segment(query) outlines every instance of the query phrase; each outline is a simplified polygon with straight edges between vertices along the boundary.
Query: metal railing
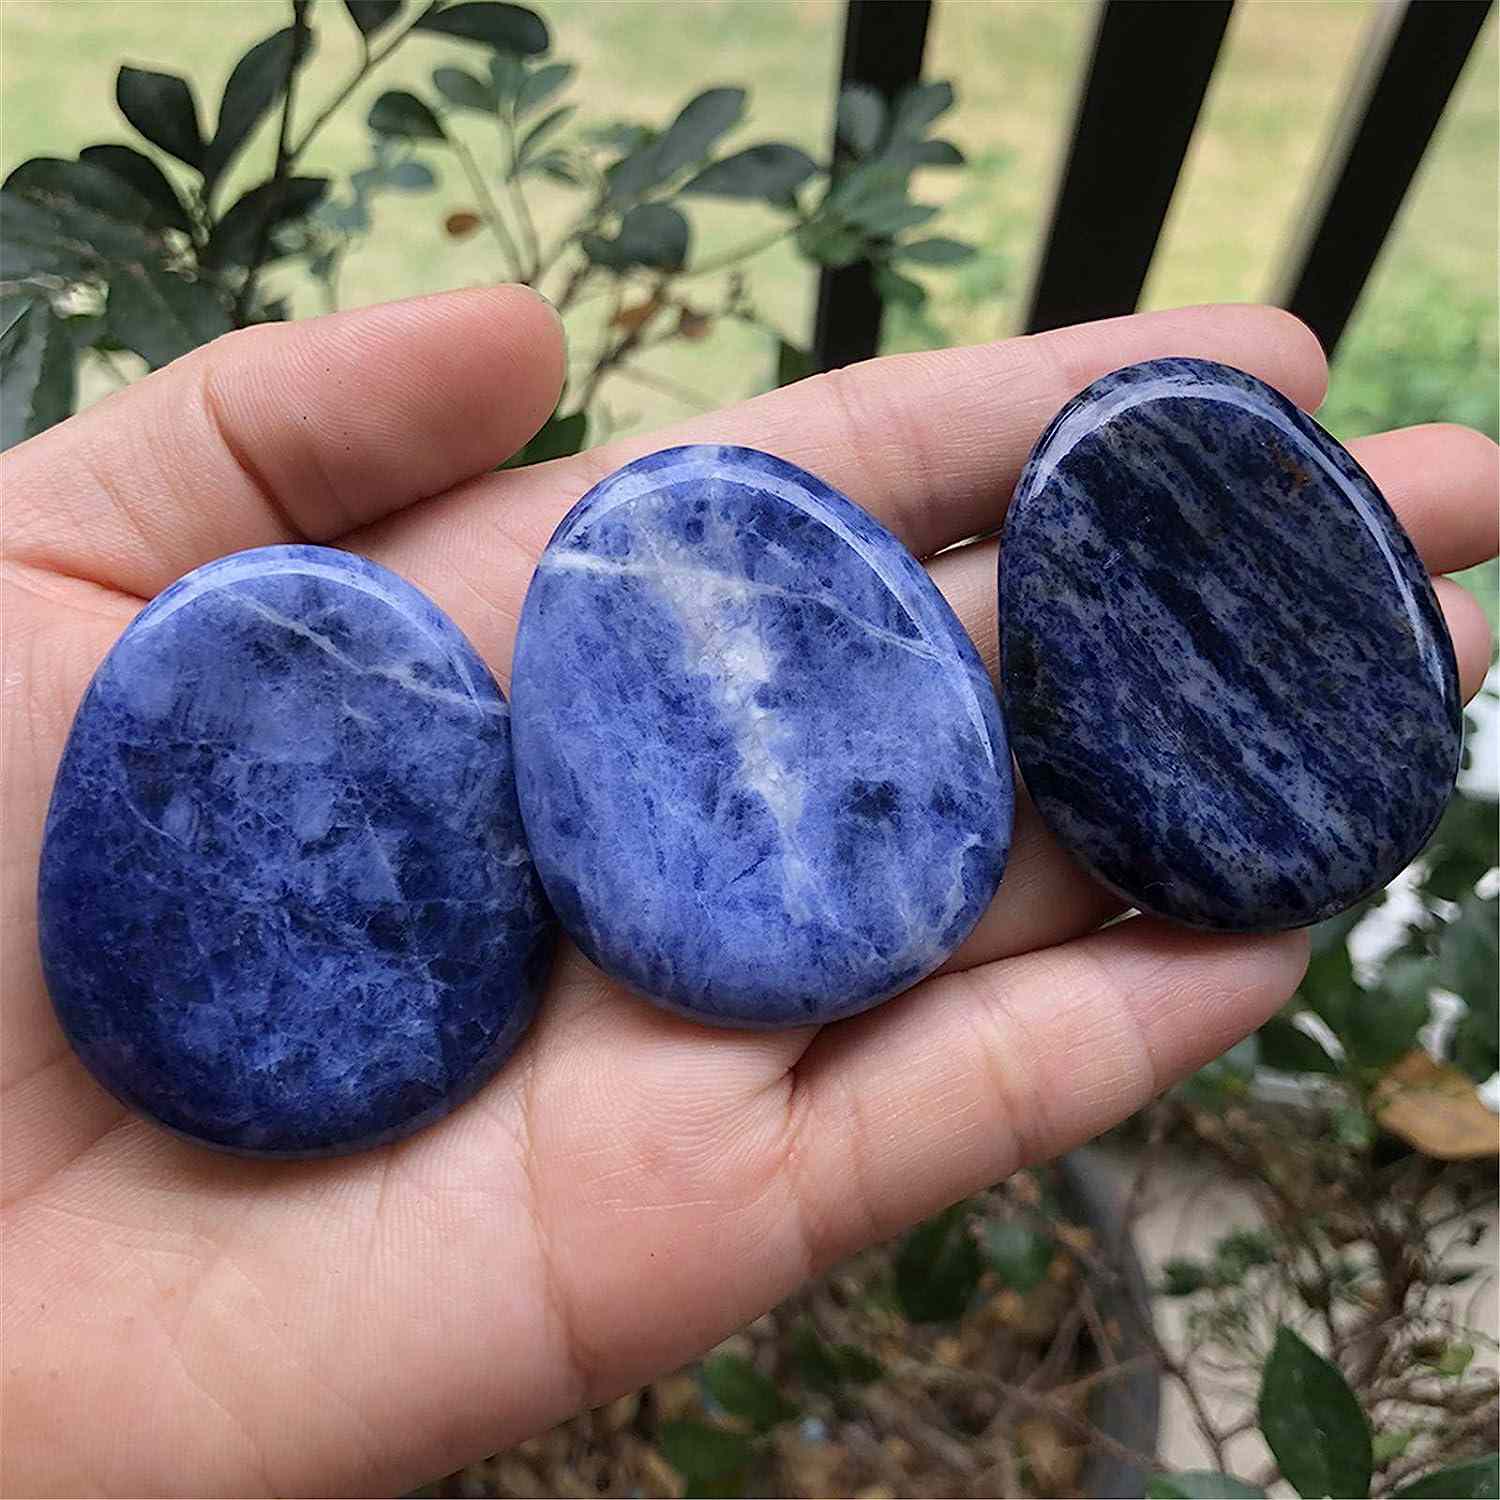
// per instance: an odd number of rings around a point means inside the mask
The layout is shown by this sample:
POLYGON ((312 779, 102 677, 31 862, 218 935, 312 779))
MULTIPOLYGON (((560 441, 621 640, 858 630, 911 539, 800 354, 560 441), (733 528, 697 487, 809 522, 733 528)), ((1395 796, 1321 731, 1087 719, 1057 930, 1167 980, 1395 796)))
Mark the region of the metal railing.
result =
MULTIPOLYGON (((1089 62, 1022 326, 1028 332, 1134 311, 1137 306, 1231 15, 1234 0, 1101 0, 1089 62)), ((1492 4, 1492 0, 1389 0, 1372 28, 1358 76, 1316 177, 1280 279, 1278 301, 1310 324, 1330 355, 1346 327, 1492 4)), ((863 82, 890 100, 920 77, 932 0, 847 0, 841 83, 863 82)), ((879 348, 882 310, 869 265, 861 263, 821 275, 814 341, 814 362, 823 370, 873 356, 879 348)))

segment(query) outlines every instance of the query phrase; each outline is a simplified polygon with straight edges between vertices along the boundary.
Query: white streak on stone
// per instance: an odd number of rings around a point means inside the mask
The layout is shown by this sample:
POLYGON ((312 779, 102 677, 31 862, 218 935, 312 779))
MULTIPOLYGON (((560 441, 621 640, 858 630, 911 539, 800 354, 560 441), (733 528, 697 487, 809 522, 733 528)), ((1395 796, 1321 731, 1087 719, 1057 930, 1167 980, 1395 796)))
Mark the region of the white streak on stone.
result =
POLYGON ((1161 400, 1194 399, 1213 400, 1241 409, 1272 426, 1295 446, 1299 456, 1318 466, 1342 493, 1379 550, 1399 594, 1415 640, 1424 643, 1423 664, 1440 687, 1446 682, 1443 658, 1427 627, 1401 566, 1393 554, 1385 534, 1386 524, 1367 500, 1319 447, 1285 416, 1229 383, 1178 380, 1164 377, 1126 385, 1105 398, 1079 407, 1060 423, 1040 457, 1031 484, 1037 490, 1047 484, 1074 448, 1121 414, 1146 403, 1161 400))

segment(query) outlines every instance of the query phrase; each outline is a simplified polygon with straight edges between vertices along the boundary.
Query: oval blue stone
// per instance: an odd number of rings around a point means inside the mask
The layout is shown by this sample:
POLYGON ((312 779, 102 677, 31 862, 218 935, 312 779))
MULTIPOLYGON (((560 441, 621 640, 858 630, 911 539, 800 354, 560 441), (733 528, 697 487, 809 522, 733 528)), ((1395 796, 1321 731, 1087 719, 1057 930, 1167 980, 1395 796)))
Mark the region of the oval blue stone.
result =
POLYGON ((1093 872, 1138 907, 1199 927, 1244 931, 1292 928, 1335 915, 1393 877, 1422 847, 1445 807, 1458 769, 1462 720, 1453 647, 1421 560, 1373 482, 1335 439, 1266 384, 1233 368, 1193 359, 1163 359, 1121 369, 1096 382, 1064 408, 1034 448, 1008 512, 1001 545, 1000 584, 1004 701, 1011 738, 1027 787, 1054 833, 1093 872))
POLYGON ((405 1134, 451 1110, 489 1077, 515 1045, 533 1013, 550 958, 553 925, 525 847, 514 790, 507 706, 486 667, 451 621, 416 590, 374 563, 331 549, 289 545, 241 553, 204 566, 164 591, 132 622, 98 670, 72 726, 46 823, 40 882, 40 938, 47 982, 65 1034, 96 1078, 126 1103, 178 1132, 226 1150, 308 1156, 370 1146, 405 1134))
POLYGON ((872 1006, 932 971, 968 933, 993 896, 1007 855, 1012 809, 1011 767, 992 687, 970 641, 923 569, 887 530, 812 475, 767 454, 730 446, 671 448, 626 466, 595 487, 566 517, 544 552, 521 613, 512 683, 519 801, 538 871, 565 928, 600 968, 672 1009, 714 1024, 767 1027, 828 1021, 872 1006))

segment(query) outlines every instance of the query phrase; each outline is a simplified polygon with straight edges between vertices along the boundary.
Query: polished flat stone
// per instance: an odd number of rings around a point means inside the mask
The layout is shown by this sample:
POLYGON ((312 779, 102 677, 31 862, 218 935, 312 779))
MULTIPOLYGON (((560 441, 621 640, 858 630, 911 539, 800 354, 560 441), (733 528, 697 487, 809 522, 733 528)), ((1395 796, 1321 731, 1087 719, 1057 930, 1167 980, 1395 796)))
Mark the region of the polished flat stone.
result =
POLYGON ((827 1021, 865 1009, 923 978, 960 943, 990 901, 1003 871, 1013 811, 1010 763, 992 687, 961 626, 915 559, 867 514, 804 470, 747 448, 703 446, 666 450, 626 466, 595 487, 562 522, 539 563, 520 620, 512 682, 518 790, 528 837, 543 883, 568 933, 604 971, 676 1011, 720 1025, 781 1026, 827 1021))
POLYGON ((1447 803, 1458 768, 1462 719, 1453 648, 1423 565, 1376 486, 1338 442, 1269 386, 1240 371, 1201 360, 1163 359, 1121 369, 1095 383, 1065 407, 1034 448, 1008 512, 1000 552, 1004 711, 1027 788, 1061 843, 1137 907, 1204 928, 1247 931, 1291 928, 1334 915, 1392 878, 1423 846, 1447 803))
POLYGON ((241 553, 204 566, 165 591, 132 622, 93 678, 62 759, 46 826, 40 881, 40 933, 46 977, 64 1032, 94 1076, 126 1103, 180 1133, 231 1151, 288 1155, 326 1154, 391 1141, 448 1112, 483 1083, 513 1048, 532 1015, 551 955, 553 924, 525 847, 514 790, 507 706, 486 667, 450 620, 413 588, 373 563, 330 549, 289 545, 241 553))

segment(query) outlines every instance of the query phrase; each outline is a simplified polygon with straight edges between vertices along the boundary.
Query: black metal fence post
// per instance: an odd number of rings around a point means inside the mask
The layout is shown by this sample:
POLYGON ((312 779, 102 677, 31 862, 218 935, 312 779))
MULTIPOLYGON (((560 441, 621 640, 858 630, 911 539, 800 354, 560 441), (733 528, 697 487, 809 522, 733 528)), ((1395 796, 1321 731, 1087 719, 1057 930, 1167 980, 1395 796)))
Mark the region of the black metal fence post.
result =
POLYGON ((1166 3, 1162 0, 1104 0, 1091 59, 1076 115, 1073 135, 1024 324, 1028 332, 1130 312, 1136 307, 1232 10, 1233 0, 1196 0, 1192 3, 1166 3))
POLYGON ((1367 47, 1360 76, 1346 103, 1324 171, 1315 182, 1302 233, 1294 243, 1281 284, 1285 291, 1278 301, 1309 324, 1330 354, 1344 331, 1449 98, 1491 9, 1491 0, 1406 0, 1390 6, 1367 47))
MULTIPOLYGON (((889 102, 920 77, 931 6, 930 0, 847 0, 840 86, 856 81, 874 88, 889 102)), ((878 352, 883 306, 874 286, 871 265, 864 261, 842 268, 821 271, 813 350, 816 368, 827 370, 874 356, 878 352)))

